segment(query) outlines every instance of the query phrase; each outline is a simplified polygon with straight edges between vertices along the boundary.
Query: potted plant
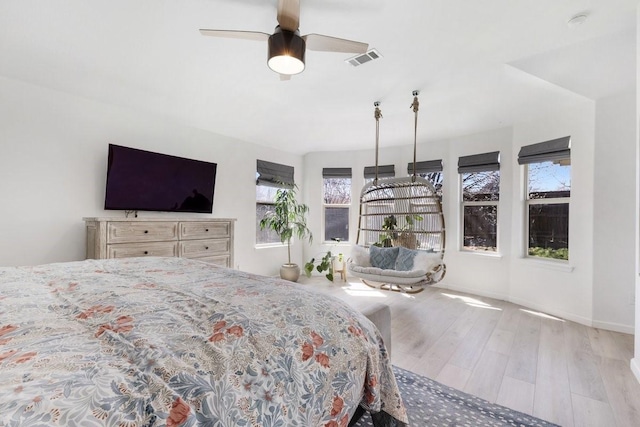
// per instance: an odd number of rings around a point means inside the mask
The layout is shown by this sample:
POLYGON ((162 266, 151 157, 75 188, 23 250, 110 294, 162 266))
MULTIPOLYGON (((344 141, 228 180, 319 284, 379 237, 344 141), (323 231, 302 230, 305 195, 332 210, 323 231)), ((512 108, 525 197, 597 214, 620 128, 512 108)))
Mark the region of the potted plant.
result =
POLYGON ((383 247, 402 246, 411 249, 416 249, 418 245, 418 241, 412 232, 415 222, 423 220, 422 216, 415 214, 405 215, 404 225, 399 226, 396 218, 394 215, 390 215, 384 218, 381 229, 386 231, 380 234, 378 242, 374 243, 375 246, 383 247))
POLYGON ((307 277, 311 277, 314 267, 320 273, 327 271, 325 276, 329 281, 333 281, 333 257, 331 251, 327 251, 325 255, 322 257, 317 266, 315 264, 316 262, 315 257, 305 264, 305 273, 307 277))
POLYGON ((300 274, 300 269, 298 265, 291 262, 291 239, 295 234, 300 240, 308 238, 310 244, 312 241, 312 234, 307 226, 306 219, 306 215, 309 210, 308 205, 299 203, 296 199, 297 185, 292 188, 282 189, 277 189, 274 205, 274 210, 267 213, 260 222, 260 228, 263 229, 267 228, 273 230, 280 238, 282 243, 287 243, 288 262, 282 265, 280 269, 280 275, 284 280, 297 281, 300 274))
MULTIPOLYGON (((307 277, 311 277, 312 273, 314 269, 321 273, 327 271, 325 276, 328 280, 333 282, 334 278, 334 273, 336 270, 334 263, 337 258, 339 263, 342 263, 343 259, 342 253, 338 254, 338 256, 333 256, 331 250, 328 250, 316 264, 316 258, 311 258, 311 260, 305 263, 304 270, 307 277)), ((331 240, 337 243, 340 243, 342 239, 337 237, 332 237, 331 240)), ((343 270, 338 269, 339 272, 343 270)))

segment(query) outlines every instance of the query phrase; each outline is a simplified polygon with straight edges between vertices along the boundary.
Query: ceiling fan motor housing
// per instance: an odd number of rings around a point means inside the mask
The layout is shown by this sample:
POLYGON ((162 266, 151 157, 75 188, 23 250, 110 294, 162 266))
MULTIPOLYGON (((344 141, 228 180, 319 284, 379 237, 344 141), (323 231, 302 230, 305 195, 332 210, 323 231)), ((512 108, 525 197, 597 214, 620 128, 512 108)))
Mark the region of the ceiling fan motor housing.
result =
POLYGON ((268 66, 274 71, 281 74, 288 75, 298 74, 304 70, 305 66, 305 58, 306 44, 299 31, 292 31, 284 30, 277 26, 274 33, 268 38, 268 66))

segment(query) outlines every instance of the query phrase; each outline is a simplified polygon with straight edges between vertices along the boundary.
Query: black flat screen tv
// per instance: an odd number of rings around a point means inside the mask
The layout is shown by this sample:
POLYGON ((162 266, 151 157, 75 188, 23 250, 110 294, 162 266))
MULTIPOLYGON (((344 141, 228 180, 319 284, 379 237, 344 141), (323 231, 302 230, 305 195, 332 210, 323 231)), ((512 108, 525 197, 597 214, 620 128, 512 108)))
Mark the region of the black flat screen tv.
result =
POLYGON ((116 145, 109 143, 106 185, 105 210, 158 211, 212 213, 217 164, 116 145))

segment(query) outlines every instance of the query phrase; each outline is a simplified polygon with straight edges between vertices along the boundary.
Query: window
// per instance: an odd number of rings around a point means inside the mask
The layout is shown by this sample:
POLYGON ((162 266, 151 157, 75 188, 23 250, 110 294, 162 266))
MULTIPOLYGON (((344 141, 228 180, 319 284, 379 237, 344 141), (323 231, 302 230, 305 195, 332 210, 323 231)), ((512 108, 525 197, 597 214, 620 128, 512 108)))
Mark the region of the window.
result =
POLYGON ((274 202, 277 190, 281 188, 291 188, 294 184, 294 168, 289 166, 258 160, 257 161, 256 186, 256 244, 272 244, 281 242, 280 237, 273 231, 269 229, 261 230, 259 223, 267 213, 274 210, 274 202))
MULTIPOLYGON (((426 179, 433 185, 436 191, 436 194, 442 202, 442 186, 444 177, 443 172, 442 159, 436 160, 416 162, 415 167, 415 171, 416 175, 426 179)), ((407 172, 410 177, 414 172, 414 165, 411 161, 408 165, 407 172)))
POLYGON ((499 166, 499 152, 491 152, 482 154, 459 157, 458 170, 460 175, 461 183, 462 248, 465 250, 476 251, 497 252, 497 227, 500 177, 499 166))
MULTIPOLYGON (((378 168, 378 178, 391 178, 395 177, 395 165, 379 165, 378 168)), ((365 184, 371 183, 375 178, 376 174, 376 170, 375 166, 369 166, 364 168, 364 172, 365 184)))
POLYGON ((566 137, 522 147, 519 154, 518 163, 525 166, 526 178, 526 191, 525 208, 527 220, 526 228, 527 246, 527 256, 563 260, 568 260, 569 226, 569 209, 571 182, 570 137, 566 137))
POLYGON ((336 240, 345 241, 349 241, 349 222, 351 199, 351 168, 323 168, 323 200, 324 222, 324 240, 329 241, 336 240))
MULTIPOLYGON (((370 225, 366 228, 372 228, 379 229, 381 224, 371 225, 368 221, 382 221, 382 214, 391 210, 393 202, 394 194, 392 188, 382 188, 375 193, 385 199, 380 201, 367 203, 360 215, 370 216, 366 223, 370 225)), ((395 165, 378 165, 378 178, 395 178, 395 165)), ((365 244, 373 244, 380 240, 380 233, 375 231, 365 231, 363 235, 365 244)), ((375 166, 369 166, 364 168, 364 173, 365 185, 372 183, 376 175, 376 170, 375 166)), ((362 241, 362 237, 358 240, 362 241)))
POLYGON ((268 212, 274 211, 274 202, 276 193, 278 188, 258 184, 256 187, 256 244, 268 244, 281 242, 280 238, 272 229, 260 229, 260 222, 268 212))

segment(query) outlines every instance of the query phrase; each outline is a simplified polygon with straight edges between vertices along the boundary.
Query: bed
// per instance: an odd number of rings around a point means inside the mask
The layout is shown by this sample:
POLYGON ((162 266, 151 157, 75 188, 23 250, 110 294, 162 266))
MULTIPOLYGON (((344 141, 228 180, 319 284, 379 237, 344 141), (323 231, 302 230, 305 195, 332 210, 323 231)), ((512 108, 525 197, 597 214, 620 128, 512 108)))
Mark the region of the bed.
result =
POLYGON ((59 425, 104 426, 347 426, 359 406, 376 414, 376 425, 407 426, 407 418, 388 356, 377 329, 365 317, 341 301, 296 284, 181 258, 129 258, 118 260, 93 260, 28 267, 0 268, 0 426, 59 425))

